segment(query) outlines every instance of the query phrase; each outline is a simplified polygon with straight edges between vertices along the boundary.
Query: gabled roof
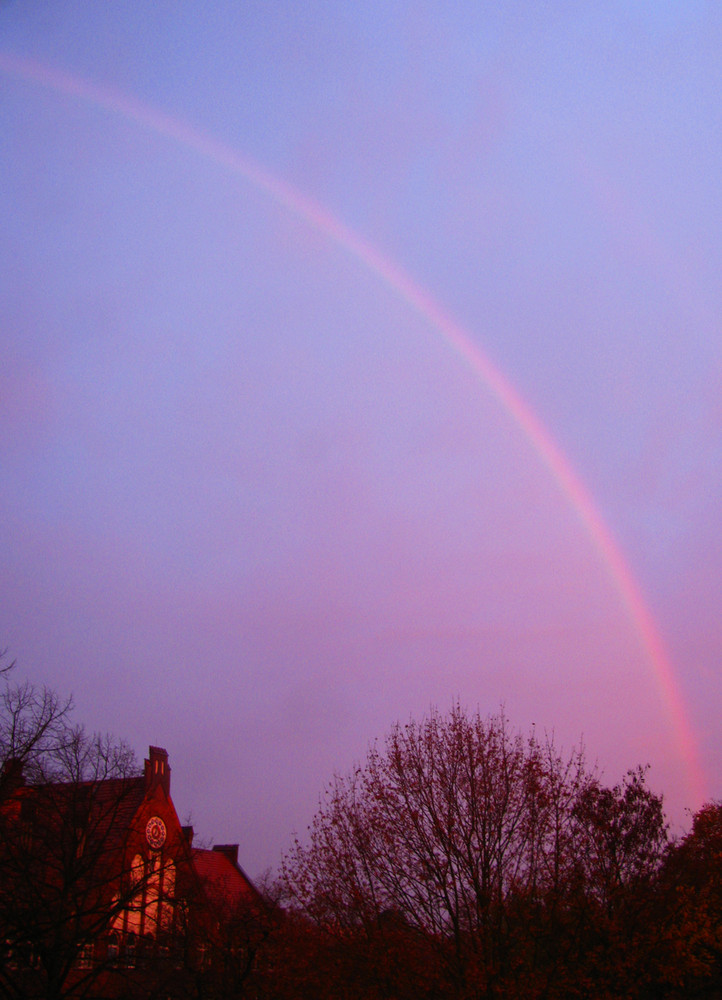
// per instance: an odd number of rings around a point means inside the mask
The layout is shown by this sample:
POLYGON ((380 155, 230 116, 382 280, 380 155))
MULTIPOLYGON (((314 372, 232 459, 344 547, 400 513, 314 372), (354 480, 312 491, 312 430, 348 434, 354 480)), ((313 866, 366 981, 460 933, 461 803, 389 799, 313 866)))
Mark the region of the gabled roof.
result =
POLYGON ((39 785, 24 785, 18 788, 4 804, 5 815, 15 816, 22 827, 34 836, 40 836, 48 851, 54 854, 53 839, 58 850, 63 850, 62 843, 69 843, 69 837, 75 845, 74 850, 98 854, 108 860, 117 853, 119 863, 135 817, 144 800, 146 790, 143 776, 74 783, 51 783, 39 785))
POLYGON ((147 797, 160 787, 168 797, 170 772, 167 762, 167 750, 151 746, 144 773, 121 777, 99 777, 76 782, 68 781, 24 784, 21 764, 12 760, 5 768, 12 780, 12 788, 7 790, 4 801, 0 802, 0 810, 8 819, 19 820, 22 827, 39 835, 49 847, 55 839, 55 847, 63 849, 57 838, 74 837, 83 851, 93 848, 101 852, 107 864, 111 855, 116 854, 119 863, 123 863, 123 853, 131 834, 137 833, 136 818, 147 797))
POLYGON ((194 867, 209 901, 214 905, 223 909, 234 908, 239 904, 258 901, 258 892, 238 864, 230 855, 237 851, 237 845, 230 847, 217 847, 211 850, 194 848, 191 853, 194 867))

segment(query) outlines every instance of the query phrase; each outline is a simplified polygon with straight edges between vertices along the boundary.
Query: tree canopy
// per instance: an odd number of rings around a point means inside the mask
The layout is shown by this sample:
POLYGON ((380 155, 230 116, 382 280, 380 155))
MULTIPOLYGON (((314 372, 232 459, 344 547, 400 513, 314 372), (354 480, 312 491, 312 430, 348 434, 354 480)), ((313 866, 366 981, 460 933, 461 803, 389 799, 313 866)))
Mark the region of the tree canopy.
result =
MULTIPOLYGON (((631 772, 619 786, 607 789, 586 765, 581 747, 561 755, 551 737, 514 732, 503 714, 485 718, 455 705, 447 715, 433 709, 422 721, 394 726, 383 743, 372 747, 364 764, 333 780, 310 827, 307 842, 297 841, 283 863, 282 877, 288 904, 328 937, 385 952, 393 938, 425 950, 442 996, 527 996, 618 995, 619 979, 608 961, 613 948, 649 899, 650 881, 666 848, 667 837, 661 800, 646 787, 644 769, 631 772)), ((384 967, 377 956, 368 969, 384 967)))

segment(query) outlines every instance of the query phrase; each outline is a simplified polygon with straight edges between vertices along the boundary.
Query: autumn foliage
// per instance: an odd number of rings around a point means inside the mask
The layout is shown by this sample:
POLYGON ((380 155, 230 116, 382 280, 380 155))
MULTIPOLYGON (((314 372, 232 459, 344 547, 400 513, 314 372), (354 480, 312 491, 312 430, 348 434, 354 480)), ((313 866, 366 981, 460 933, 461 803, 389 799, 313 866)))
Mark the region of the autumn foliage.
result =
POLYGON ((647 788, 644 769, 631 770, 619 785, 606 788, 578 749, 563 757, 550 739, 513 732, 504 716, 469 716, 457 705, 446 715, 433 710, 423 721, 394 726, 384 744, 373 746, 364 765, 332 781, 304 842, 297 841, 283 863, 282 885, 293 933, 306 939, 287 968, 288 996, 505 998, 713 996, 722 972, 722 889, 718 875, 722 858, 722 823, 715 805, 698 815, 691 835, 679 844, 669 844, 661 798, 647 788))
POLYGON ((581 747, 562 755, 551 738, 516 732, 503 715, 468 714, 459 706, 392 728, 386 739, 372 746, 364 764, 330 782, 306 837, 293 843, 276 878, 231 906, 201 893, 190 872, 174 901, 172 929, 156 951, 123 968, 109 956, 104 964, 84 965, 83 956, 110 927, 116 911, 135 903, 139 888, 131 878, 125 898, 116 888, 108 910, 108 881, 123 888, 124 878, 103 860, 115 855, 113 832, 128 803, 112 790, 134 787, 125 780, 134 765, 126 746, 91 736, 69 722, 70 706, 48 691, 9 683, 6 674, 0 716, 0 997, 103 997, 112 972, 116 996, 158 995, 181 1000, 492 1000, 584 998, 643 1000, 722 997, 722 804, 710 803, 698 812, 686 837, 670 841, 661 798, 648 788, 644 768, 631 769, 618 785, 610 787, 587 765, 581 747), (20 762, 32 779, 27 787, 17 785, 20 762))

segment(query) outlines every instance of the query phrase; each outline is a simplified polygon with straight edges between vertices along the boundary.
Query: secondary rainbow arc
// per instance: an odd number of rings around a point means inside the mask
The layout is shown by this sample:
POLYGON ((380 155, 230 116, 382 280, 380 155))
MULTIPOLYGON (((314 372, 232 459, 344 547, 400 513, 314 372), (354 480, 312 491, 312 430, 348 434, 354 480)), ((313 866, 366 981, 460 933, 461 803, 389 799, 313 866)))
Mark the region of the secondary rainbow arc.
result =
POLYGON ((180 144, 240 176, 350 253, 431 325, 445 338, 506 409, 553 477, 582 522, 641 641, 657 681, 674 731, 678 752, 685 767, 692 795, 700 804, 706 797, 706 779, 700 764, 697 746, 669 657, 651 613, 622 552, 587 489, 556 442, 520 394, 478 346, 468 332, 448 315, 441 306, 398 265, 325 209, 230 146, 144 102, 28 58, 0 51, 0 70, 11 77, 21 79, 112 112, 180 144))

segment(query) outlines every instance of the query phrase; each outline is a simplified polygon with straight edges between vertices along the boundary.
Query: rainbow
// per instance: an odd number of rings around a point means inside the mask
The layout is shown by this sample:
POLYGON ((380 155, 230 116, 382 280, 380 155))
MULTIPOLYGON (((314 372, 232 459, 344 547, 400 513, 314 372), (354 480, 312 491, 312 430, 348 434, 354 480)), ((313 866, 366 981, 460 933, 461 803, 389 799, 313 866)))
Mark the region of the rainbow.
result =
POLYGON ((348 252, 376 276, 438 332, 491 391, 522 432, 553 477, 581 521, 614 586, 645 651, 663 699, 695 802, 705 802, 707 781, 699 760, 699 753, 672 665, 648 606, 619 547, 585 486, 543 424, 516 390, 457 322, 399 266, 317 203, 226 144, 142 101, 27 58, 0 51, 0 72, 112 112, 173 141, 241 177, 348 252))

